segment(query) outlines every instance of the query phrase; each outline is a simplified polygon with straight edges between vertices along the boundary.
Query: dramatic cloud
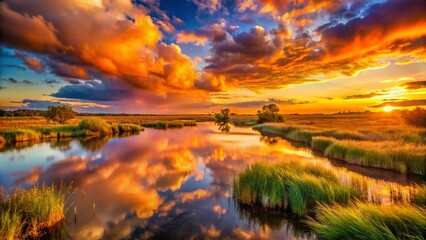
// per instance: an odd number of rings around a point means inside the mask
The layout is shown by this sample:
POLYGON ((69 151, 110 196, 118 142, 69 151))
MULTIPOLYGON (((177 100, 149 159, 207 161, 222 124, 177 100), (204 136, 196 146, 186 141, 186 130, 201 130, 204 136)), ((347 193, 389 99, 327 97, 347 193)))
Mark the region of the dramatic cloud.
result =
POLYGON ((52 96, 60 98, 79 99, 83 100, 100 101, 116 101, 126 97, 130 98, 132 97, 128 95, 132 93, 123 89, 120 89, 115 86, 103 83, 102 81, 96 80, 86 81, 82 83, 72 85, 68 85, 61 87, 57 93, 52 94, 52 96))
POLYGON ((207 41, 217 42, 220 41, 225 40, 227 36, 227 32, 231 33, 238 28, 234 26, 228 27, 226 25, 226 21, 222 18, 219 23, 216 23, 211 25, 207 25, 200 28, 192 31, 186 30, 182 31, 177 34, 177 43, 192 43, 198 46, 205 45, 207 41))
POLYGON ((26 108, 31 109, 35 109, 42 110, 47 109, 48 106, 58 106, 62 104, 59 102, 52 101, 46 100, 38 100, 24 99, 22 102, 22 104, 24 104, 26 108))
POLYGON ((261 107, 268 104, 272 104, 274 103, 280 105, 287 105, 306 104, 311 102, 305 101, 301 101, 294 99, 283 100, 271 98, 267 100, 269 101, 255 101, 239 102, 227 104, 225 104, 223 105, 229 107, 248 108, 261 107))
MULTIPOLYGON (((105 102, 114 109, 167 112, 180 109, 201 109, 221 107, 214 103, 213 92, 253 91, 254 98, 247 101, 228 99, 230 106, 245 108, 265 103, 268 97, 262 94, 271 90, 278 91, 288 98, 306 99, 311 101, 312 97, 300 97, 289 92, 296 85, 314 83, 327 85, 331 79, 345 79, 375 69, 420 64, 420 69, 426 61, 426 5, 424 0, 372 0, 326 0, 322 1, 238 0, 234 1, 214 0, 187 0, 183 7, 155 0, 132 1, 126 0, 106 1, 56 0, 5 0, 0 2, 0 33, 1 57, 7 64, 1 63, 5 73, 1 78, 7 84, 31 84, 31 74, 39 73, 35 79, 47 79, 42 84, 57 84, 60 79, 65 85, 50 86, 49 90, 55 89, 55 93, 44 93, 56 98, 89 101, 99 104, 105 102), (18 69, 31 71, 17 73, 18 69), (15 80, 24 78, 30 81, 15 80)), ((394 87, 405 88, 408 93, 418 95, 425 83, 413 79, 424 79, 424 73, 412 66, 412 76, 412 82, 386 82, 380 79, 387 89, 394 87)), ((340 97, 335 92, 330 98, 359 99, 374 98, 384 94, 375 91, 379 87, 357 88, 347 80, 341 85, 351 91, 357 89, 361 94, 340 97)), ((307 89, 310 94, 316 90, 310 89, 310 84, 297 89, 307 89)), ((402 94, 398 98, 410 100, 412 95, 402 94)), ((329 93, 322 92, 313 96, 325 96, 329 93)), ((310 103, 304 108, 313 108, 310 103)), ((369 79, 379 79, 374 75, 369 79)))
MULTIPOLYGON (((181 53, 180 49, 177 45, 161 43, 162 33, 149 15, 146 7, 134 5, 129 1, 97 2, 42 0, 44 1, 5 1, 1 3, 1 12, 5 17, 2 21, 1 30, 7 38, 2 38, 2 43, 14 48, 36 52, 48 52, 49 58, 48 65, 52 73, 62 77, 88 80, 95 78, 90 74, 98 72, 109 76, 113 76, 137 88, 147 89, 162 94, 166 92, 176 91, 193 88, 197 74, 190 58, 181 53), (76 26, 78 26, 78 34, 76 34, 76 26)), ((161 17, 163 22, 161 27, 165 28, 169 19, 166 15, 161 17)))
POLYGON ((38 59, 34 57, 31 57, 21 53, 17 53, 14 55, 18 58, 22 59, 27 66, 31 69, 38 73, 44 73, 45 71, 45 67, 43 63, 38 59))
POLYGON ((0 30, 2 34, 1 41, 10 46, 20 48, 24 50, 28 50, 41 52, 42 51, 55 52, 62 47, 62 45, 56 36, 56 29, 51 23, 47 22, 42 15, 38 14, 30 16, 27 14, 18 12, 11 10, 5 1, 0 3, 0 15, 2 16, 2 20, 0 24, 0 30))
MULTIPOLYGON (((228 36, 222 41, 212 42, 211 55, 205 59, 208 64, 205 71, 224 76, 226 85, 236 86, 243 85, 250 88, 277 88, 292 84, 297 84, 311 81, 309 77, 323 74, 332 77, 340 74, 352 76, 365 69, 387 65, 386 58, 399 58, 403 56, 411 56, 422 61, 426 58, 425 38, 426 34, 426 18, 424 14, 426 7, 423 0, 412 0, 408 5, 405 1, 397 0, 391 0, 385 3, 373 5, 366 11, 363 18, 354 18, 345 23, 324 25, 316 37, 306 33, 293 33, 290 39, 290 34, 285 22, 281 22, 278 27, 269 33, 259 25, 248 32, 242 32, 236 35, 228 36)), ((284 12, 287 8, 296 9, 298 7, 285 1, 260 1, 265 5, 261 9, 257 7, 253 8, 266 12, 273 8, 284 12), (266 6, 275 6, 270 8, 266 6)), ((313 9, 327 6, 325 11, 334 14, 342 12, 339 7, 333 7, 332 1, 322 1, 316 5, 312 2, 313 9)), ((257 4, 257 1, 240 1, 240 6, 245 6, 241 10, 250 9, 257 4)), ((306 6, 301 2, 300 7, 306 6)))
POLYGON ((199 10, 204 11, 208 11, 209 13, 213 13, 221 9, 223 5, 223 0, 192 0, 192 2, 198 6, 199 10))

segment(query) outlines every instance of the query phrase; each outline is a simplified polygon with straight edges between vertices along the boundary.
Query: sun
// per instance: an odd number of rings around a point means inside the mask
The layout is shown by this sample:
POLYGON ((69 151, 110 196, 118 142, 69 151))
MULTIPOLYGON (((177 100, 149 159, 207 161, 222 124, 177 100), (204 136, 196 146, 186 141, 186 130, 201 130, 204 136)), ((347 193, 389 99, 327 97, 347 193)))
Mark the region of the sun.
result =
POLYGON ((386 112, 391 112, 394 108, 391 106, 385 106, 384 108, 383 106, 383 111, 386 112))

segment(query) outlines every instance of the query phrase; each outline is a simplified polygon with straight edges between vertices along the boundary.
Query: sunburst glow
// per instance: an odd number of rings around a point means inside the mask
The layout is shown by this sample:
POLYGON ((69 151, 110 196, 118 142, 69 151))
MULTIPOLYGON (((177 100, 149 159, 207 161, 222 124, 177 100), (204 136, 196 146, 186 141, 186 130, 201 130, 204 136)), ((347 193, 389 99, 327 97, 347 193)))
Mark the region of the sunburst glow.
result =
POLYGON ((385 106, 384 108, 383 106, 383 111, 386 112, 392 112, 394 109, 394 107, 390 106, 385 106))

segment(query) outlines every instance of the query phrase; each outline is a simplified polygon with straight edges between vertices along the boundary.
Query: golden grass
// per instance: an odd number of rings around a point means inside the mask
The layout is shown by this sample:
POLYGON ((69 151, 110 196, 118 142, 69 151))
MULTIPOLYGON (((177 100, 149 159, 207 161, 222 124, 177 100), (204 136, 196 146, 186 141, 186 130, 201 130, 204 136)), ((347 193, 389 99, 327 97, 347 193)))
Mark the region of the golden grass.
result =
POLYGON ((64 219, 65 211, 65 196, 62 192, 63 188, 58 188, 55 186, 45 186, 37 187, 33 187, 28 189, 18 189, 8 197, 4 193, 0 194, 0 239, 13 239, 40 236, 46 230, 56 225, 64 219))
POLYGON ((311 219, 309 223, 317 234, 320 239, 340 240, 341 239, 375 239, 379 240, 396 239, 426 239, 426 209, 418 206, 405 204, 379 205, 372 203, 366 203, 357 201, 346 206, 340 205, 335 205, 329 206, 323 205, 318 208, 316 212, 316 220, 311 219))

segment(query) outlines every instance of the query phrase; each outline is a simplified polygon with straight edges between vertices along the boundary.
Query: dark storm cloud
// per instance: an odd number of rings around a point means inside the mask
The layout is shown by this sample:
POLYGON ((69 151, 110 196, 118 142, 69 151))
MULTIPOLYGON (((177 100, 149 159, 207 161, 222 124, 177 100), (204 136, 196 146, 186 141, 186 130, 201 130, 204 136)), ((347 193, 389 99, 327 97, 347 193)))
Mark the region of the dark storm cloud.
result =
POLYGON ((62 98, 78 99, 82 100, 101 101, 115 101, 120 100, 124 98, 131 98, 132 96, 131 91, 97 80, 90 80, 77 84, 71 85, 67 85, 60 88, 57 93, 52 94, 52 96, 62 98))
POLYGON ((61 105, 61 103, 56 101, 42 100, 37 100, 25 99, 21 102, 26 105, 26 108, 33 109, 47 109, 48 106, 57 106, 61 105))

